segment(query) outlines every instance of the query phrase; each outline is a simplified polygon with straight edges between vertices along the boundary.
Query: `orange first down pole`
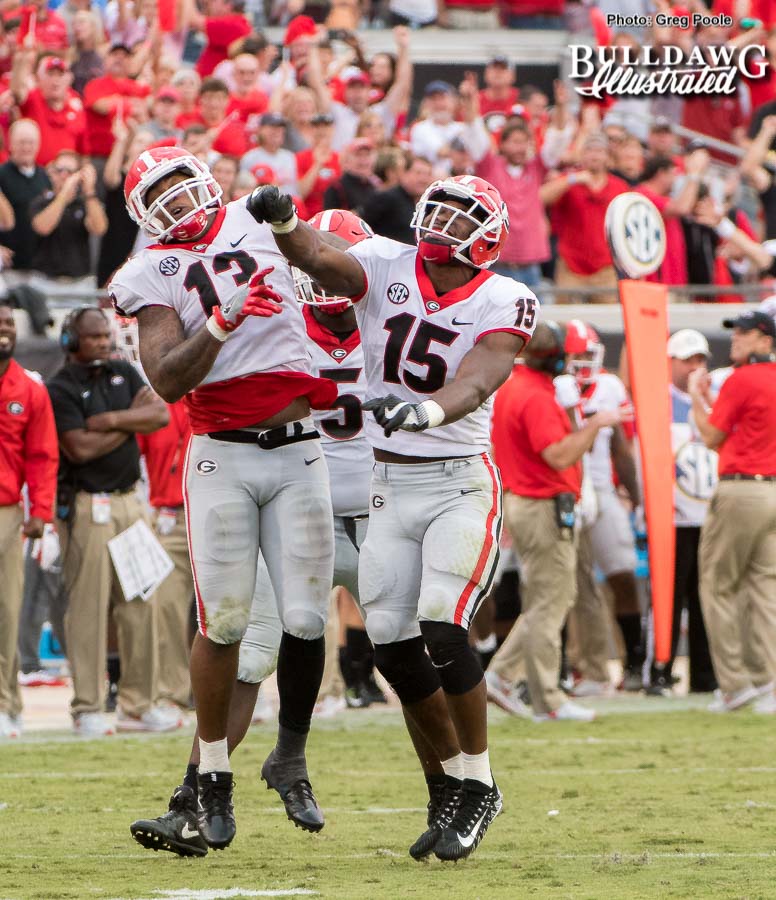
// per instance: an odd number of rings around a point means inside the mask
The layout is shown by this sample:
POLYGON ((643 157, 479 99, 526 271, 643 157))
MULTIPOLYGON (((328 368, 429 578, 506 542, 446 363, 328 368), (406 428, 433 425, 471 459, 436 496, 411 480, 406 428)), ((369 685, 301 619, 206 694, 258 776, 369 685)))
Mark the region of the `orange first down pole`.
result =
POLYGON ((651 592, 655 637, 655 654, 657 663, 665 663, 670 659, 673 606, 675 547, 674 514, 674 466, 671 442, 671 415, 668 367, 666 361, 666 343, 668 334, 667 307, 668 290, 665 285, 629 280, 620 280, 619 289, 623 312, 631 386, 637 422, 644 493, 644 506, 647 525, 651 592))

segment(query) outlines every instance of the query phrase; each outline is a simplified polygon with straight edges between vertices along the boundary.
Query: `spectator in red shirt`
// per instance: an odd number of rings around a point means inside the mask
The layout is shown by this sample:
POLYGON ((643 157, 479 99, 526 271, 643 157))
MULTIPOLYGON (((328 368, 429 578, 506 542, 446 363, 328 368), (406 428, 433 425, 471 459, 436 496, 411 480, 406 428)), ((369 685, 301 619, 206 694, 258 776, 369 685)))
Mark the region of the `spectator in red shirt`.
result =
POLYGON ((255 137, 258 129, 258 122, 261 115, 268 109, 268 97, 259 86, 259 78, 261 71, 259 61, 255 55, 241 52, 233 61, 232 73, 233 77, 233 85, 226 111, 227 116, 235 112, 244 126, 249 136, 255 137))
POLYGON ((776 323, 766 312, 750 311, 722 323, 733 330, 730 354, 734 369, 712 406, 709 375, 703 367, 690 374, 688 386, 695 423, 706 446, 719 452, 719 481, 702 528, 699 561, 701 577, 701 601, 715 673, 722 693, 720 711, 733 710, 755 700, 755 711, 772 714, 776 705, 773 686, 776 679, 776 482, 776 323), (764 657, 767 684, 760 684, 747 662, 754 656, 764 657), (756 634, 756 647, 748 646, 751 634, 756 634))
POLYGON ((230 100, 228 88, 224 82, 219 79, 209 77, 204 80, 200 89, 199 100, 199 117, 193 121, 203 124, 211 134, 211 148, 214 152, 241 157, 249 150, 249 143, 245 127, 237 112, 227 113, 230 100))
MULTIPOLYGON (((605 136, 594 132, 586 138, 582 146, 581 170, 562 175, 544 184, 539 192, 543 202, 552 208, 551 220, 558 239, 558 258, 556 266, 555 281, 558 287, 616 288, 617 281, 605 235, 604 222, 607 208, 613 198, 629 189, 627 184, 607 171, 608 146, 605 136)), ((616 292, 608 293, 594 293, 585 298, 590 302, 616 302, 616 292)), ((579 302, 579 296, 557 296, 557 302, 579 302)))
POLYGON ((161 140, 165 138, 174 138, 176 142, 182 136, 182 131, 176 124, 180 115, 180 93, 173 87, 168 85, 158 90, 154 97, 151 107, 151 116, 143 126, 154 135, 154 140, 161 140))
POLYGON ((202 78, 211 75, 218 64, 228 58, 228 49, 232 43, 251 33, 251 25, 243 13, 244 5, 243 0, 206 0, 206 15, 199 12, 193 0, 184 0, 185 14, 190 27, 205 34, 207 42, 196 63, 196 70, 202 78))
POLYGON ((334 120, 330 113, 316 114, 311 121, 313 128, 313 146, 296 154, 298 178, 298 192, 304 201, 311 216, 323 210, 323 199, 326 189, 339 178, 341 173, 338 154, 331 148, 334 129, 334 120))
POLYGON ((201 85, 201 79, 194 69, 180 69, 173 76, 170 83, 179 93, 181 108, 176 124, 180 128, 185 128, 193 122, 197 120, 199 92, 201 85))
POLYGON ((47 0, 33 0, 32 4, 20 7, 19 14, 21 18, 20 34, 21 42, 26 46, 34 46, 45 51, 61 52, 66 50, 69 45, 67 26, 66 22, 55 12, 48 8, 47 0))
POLYGON ((158 619, 159 663, 159 699, 183 710, 191 709, 191 688, 189 674, 189 660, 191 641, 191 610, 194 594, 193 578, 186 535, 184 503, 182 493, 182 476, 186 451, 191 434, 185 401, 167 405, 170 419, 167 426, 153 433, 137 435, 138 446, 146 462, 154 527, 157 537, 174 564, 174 569, 157 590, 155 596, 158 619))
POLYGON ((18 737, 21 730, 21 699, 16 682, 17 644, 23 587, 23 535, 32 539, 42 537, 45 523, 52 522, 56 492, 58 457, 58 444, 51 403, 44 385, 32 377, 12 358, 17 340, 13 311, 8 304, 0 303, 0 586, 0 738, 18 737), (29 499, 29 513, 25 519, 21 490, 26 482, 29 499))
POLYGON ((562 16, 564 4, 564 0, 506 0, 505 5, 507 16, 507 24, 509 28, 534 30, 538 29, 559 30, 564 27, 562 16))
MULTIPOLYGON (((509 380, 497 392, 494 405, 492 441, 495 460, 500 469, 504 488, 504 520, 521 563, 521 587, 522 609, 520 617, 486 672, 488 693, 515 714, 529 715, 528 709, 514 694, 515 671, 521 660, 525 666, 534 717, 539 720, 572 719, 590 722, 594 713, 567 700, 557 685, 561 654, 560 632, 576 595, 576 550, 574 508, 580 494, 583 456, 591 448, 600 429, 620 423, 620 410, 601 411, 590 417, 576 432, 566 411, 557 403, 553 378, 565 370, 564 329, 555 323, 540 322, 523 353, 524 365, 518 365, 509 380)), ((526 300, 526 315, 535 315, 534 305, 526 300)))
POLYGON ((32 68, 35 57, 35 51, 20 48, 15 56, 11 77, 11 91, 23 117, 34 120, 38 124, 41 134, 41 143, 37 158, 38 165, 47 165, 61 150, 72 150, 79 153, 84 149, 86 120, 81 99, 71 88, 72 76, 64 60, 57 56, 43 56, 37 67, 37 87, 32 87, 32 68))
POLYGON ((697 149, 686 156, 684 181, 680 191, 674 195, 673 189, 678 173, 674 161, 668 157, 653 157, 647 161, 640 183, 636 190, 652 201, 661 213, 666 228, 666 252, 664 261, 656 273, 648 276, 647 280, 670 285, 682 285, 688 282, 687 251, 681 219, 691 214, 697 201, 701 179, 708 167, 710 159, 707 150, 697 149))
POLYGON ((83 94, 86 111, 88 152, 93 156, 107 158, 114 143, 112 128, 114 118, 118 116, 125 120, 130 118, 145 119, 145 101, 151 92, 150 86, 130 78, 131 50, 123 44, 114 44, 107 54, 105 68, 106 74, 88 83, 83 94))
POLYGON ((480 108, 481 114, 487 123, 491 115, 500 113, 500 123, 503 124, 504 119, 512 114, 513 107, 518 103, 520 94, 515 85, 515 71, 508 58, 504 56, 496 56, 487 63, 484 72, 485 88, 480 91, 480 108))

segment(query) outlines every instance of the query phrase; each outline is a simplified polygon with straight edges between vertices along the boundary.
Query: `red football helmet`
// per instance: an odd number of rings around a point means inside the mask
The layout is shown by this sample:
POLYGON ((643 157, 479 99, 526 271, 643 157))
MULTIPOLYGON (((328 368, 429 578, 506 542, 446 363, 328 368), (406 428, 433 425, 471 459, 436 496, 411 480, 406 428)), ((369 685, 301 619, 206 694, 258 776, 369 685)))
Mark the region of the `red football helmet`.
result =
POLYGON ((567 371, 575 377, 580 386, 586 386, 595 381, 602 367, 605 349, 596 331, 589 324, 577 319, 568 321, 566 328, 565 350, 567 357, 567 371))
POLYGON ((466 175, 446 178, 432 183, 421 197, 415 209, 411 225, 414 229, 421 257, 431 262, 445 263, 455 259, 478 269, 488 268, 497 261, 509 231, 509 219, 507 209, 498 190, 485 180, 476 176, 466 175), (450 233, 452 223, 461 220, 471 223, 473 229, 466 238, 459 240, 450 233), (464 209, 452 205, 450 201, 463 202, 464 209))
POLYGON ((208 213, 221 206, 222 189, 215 180, 206 164, 187 151, 177 147, 156 147, 142 152, 130 167, 125 180, 124 192, 128 215, 143 229, 158 240, 163 241, 167 239, 184 242, 196 239, 206 227, 208 213), (149 206, 146 202, 147 193, 152 186, 176 172, 186 173, 189 177, 170 187, 157 197, 149 206), (182 193, 194 204, 194 208, 177 219, 168 211, 173 201, 182 193))
MULTIPOLYGON (((374 236, 374 232, 367 223, 350 211, 338 209, 332 209, 320 212, 310 219, 308 224, 312 227, 342 239, 342 248, 359 243, 361 241, 374 236)), ((313 281, 311 276, 296 267, 292 267, 296 297, 299 302, 322 307, 327 314, 339 315, 353 305, 349 298, 329 294, 313 281)))

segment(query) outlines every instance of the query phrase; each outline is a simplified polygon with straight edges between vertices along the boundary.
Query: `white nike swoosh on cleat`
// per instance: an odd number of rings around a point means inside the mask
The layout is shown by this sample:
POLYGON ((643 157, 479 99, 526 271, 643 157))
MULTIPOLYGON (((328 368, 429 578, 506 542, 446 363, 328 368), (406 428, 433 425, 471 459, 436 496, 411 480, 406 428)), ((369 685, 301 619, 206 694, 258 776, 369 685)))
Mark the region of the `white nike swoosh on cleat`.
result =
POLYGON ((471 847, 475 840, 485 817, 487 814, 487 809, 475 824, 469 836, 463 836, 459 833, 457 833, 457 838, 460 844, 465 848, 471 847))
POLYGON ((181 837, 185 840, 200 836, 198 830, 191 830, 188 825, 188 823, 186 823, 181 831, 181 837))

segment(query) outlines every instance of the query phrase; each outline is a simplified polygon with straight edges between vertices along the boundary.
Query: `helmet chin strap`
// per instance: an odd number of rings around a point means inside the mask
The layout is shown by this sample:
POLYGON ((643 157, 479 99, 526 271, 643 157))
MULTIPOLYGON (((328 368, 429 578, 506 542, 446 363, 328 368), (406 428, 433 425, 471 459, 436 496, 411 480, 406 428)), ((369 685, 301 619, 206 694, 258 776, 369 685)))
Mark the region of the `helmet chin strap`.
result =
POLYGON ((445 265, 454 261, 453 255, 455 247, 447 242, 439 242, 430 240, 427 238, 422 238, 418 243, 418 251, 422 260, 440 265, 445 265))

